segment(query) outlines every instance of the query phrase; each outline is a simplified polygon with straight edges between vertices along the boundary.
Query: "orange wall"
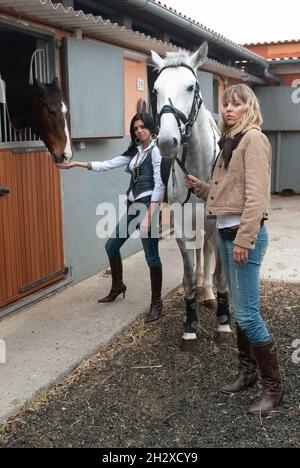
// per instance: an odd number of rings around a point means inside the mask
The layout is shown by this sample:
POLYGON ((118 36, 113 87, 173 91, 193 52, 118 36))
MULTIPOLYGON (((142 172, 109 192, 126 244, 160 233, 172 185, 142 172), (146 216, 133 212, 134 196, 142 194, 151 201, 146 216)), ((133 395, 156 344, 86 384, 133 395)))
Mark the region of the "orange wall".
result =
MULTIPOLYGON (((261 55, 269 60, 277 58, 285 58, 300 57, 300 41, 296 43, 273 44, 269 44, 258 46, 248 46, 251 50, 260 55, 261 55)), ((287 73, 285 74, 277 74, 277 75, 282 81, 285 86, 291 86, 295 79, 300 79, 300 73, 287 73)), ((276 72, 277 71, 274 71, 273 72, 276 76, 276 72)), ((277 70, 281 70, 278 66, 277 70)), ((270 71, 272 72, 272 67, 270 71)), ((276 62, 273 63, 276 65, 276 62)), ((289 66, 292 67, 292 64, 289 66)))
POLYGON ((252 51, 268 59, 277 58, 283 58, 300 57, 300 41, 297 43, 273 44, 257 46, 248 46, 252 51))
POLYGON ((147 64, 143 62, 140 62, 129 59, 124 59, 125 81, 125 134, 128 135, 130 134, 130 123, 133 117, 137 112, 137 105, 139 100, 142 99, 147 102, 147 64), (137 79, 139 78, 144 80, 144 91, 137 90, 137 79))
POLYGON ((296 80, 300 80, 300 72, 298 73, 282 75, 277 75, 283 82, 285 86, 292 86, 293 82, 296 80))

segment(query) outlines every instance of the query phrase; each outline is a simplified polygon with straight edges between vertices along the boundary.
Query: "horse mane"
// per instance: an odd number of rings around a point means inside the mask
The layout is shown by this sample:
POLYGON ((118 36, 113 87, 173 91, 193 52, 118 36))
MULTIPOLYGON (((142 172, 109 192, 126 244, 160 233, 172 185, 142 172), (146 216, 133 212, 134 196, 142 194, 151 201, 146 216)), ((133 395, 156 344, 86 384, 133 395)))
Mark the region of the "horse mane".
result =
POLYGON ((54 88, 53 84, 49 83, 51 84, 45 84, 45 85, 47 89, 52 91, 52 95, 59 95, 57 96, 64 98, 65 100, 65 96, 63 90, 61 89, 54 88))
POLYGON ((182 64, 190 65, 190 56, 187 52, 181 51, 179 52, 167 52, 166 57, 164 60, 164 62, 163 66, 166 67, 177 67, 181 65, 182 64))
MULTIPOLYGON (((33 100, 38 97, 37 84, 19 85, 14 85, 8 84, 6 88, 6 100, 12 126, 19 130, 28 126, 32 128, 38 136, 38 129, 32 126, 32 120, 28 121, 29 117, 32 113, 33 100)), ((53 99, 58 101, 62 101, 66 104, 67 102, 65 97, 63 91, 51 83, 43 84, 49 93, 49 100, 53 99)), ((43 101, 38 98, 38 107, 42 106, 42 102, 47 104, 48 100, 48 96, 47 95, 43 101)))
MULTIPOLYGON (((29 97, 33 94, 32 93, 36 88, 36 84, 17 85, 11 84, 7 84, 6 89, 10 91, 13 91, 25 97, 29 97)), ((52 95, 56 95, 65 99, 65 97, 63 91, 59 89, 53 87, 53 84, 49 83, 44 83, 44 86, 50 91, 52 95)))

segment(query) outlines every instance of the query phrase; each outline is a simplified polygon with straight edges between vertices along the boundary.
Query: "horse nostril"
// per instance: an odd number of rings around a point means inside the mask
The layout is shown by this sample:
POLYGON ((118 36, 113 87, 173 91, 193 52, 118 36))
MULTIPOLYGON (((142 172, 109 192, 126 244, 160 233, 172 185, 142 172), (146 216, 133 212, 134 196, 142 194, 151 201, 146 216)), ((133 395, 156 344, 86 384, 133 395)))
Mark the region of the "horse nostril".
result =
POLYGON ((176 147, 178 146, 178 140, 175 138, 173 138, 173 142, 175 148, 176 147))
POLYGON ((53 157, 54 155, 54 159, 56 163, 63 163, 64 161, 64 157, 65 156, 61 155, 54 154, 53 157))

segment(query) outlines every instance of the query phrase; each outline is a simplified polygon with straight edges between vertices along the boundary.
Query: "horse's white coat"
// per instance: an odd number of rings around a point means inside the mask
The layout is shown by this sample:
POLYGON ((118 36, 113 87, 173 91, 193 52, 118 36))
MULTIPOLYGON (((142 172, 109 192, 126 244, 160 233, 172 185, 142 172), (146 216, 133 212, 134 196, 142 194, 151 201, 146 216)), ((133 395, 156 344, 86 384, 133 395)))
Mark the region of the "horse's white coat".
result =
POLYGON ((71 141, 70 138, 69 130, 66 117, 68 110, 64 102, 62 102, 62 111, 64 118, 65 126, 66 142, 66 146, 64 150, 64 155, 67 160, 70 160, 72 157, 71 141))
MULTIPOLYGON (((198 66, 202 64, 207 55, 207 47, 203 46, 191 57, 182 52, 167 54, 167 58, 163 59, 156 53, 152 52, 152 59, 159 71, 170 64, 173 68, 167 68, 160 74, 154 86, 157 94, 157 113, 166 105, 170 105, 170 98, 174 107, 181 111, 188 117, 192 108, 196 78, 191 70, 179 65, 183 63, 188 65, 196 71, 198 66)), ((214 299, 213 286, 213 276, 215 267, 216 237, 215 221, 205 219, 205 232, 203 253, 204 261, 201 266, 201 251, 196 257, 198 264, 195 270, 195 252, 187 248, 187 240, 183 237, 177 240, 183 260, 184 270, 183 284, 187 300, 195 297, 196 287, 201 287, 203 294, 203 299, 214 299)), ((209 179, 214 158, 218 151, 216 130, 211 113, 202 105, 188 143, 188 152, 186 162, 186 167, 189 173, 200 179, 205 181, 209 179)), ((175 116, 168 112, 161 117, 161 124, 158 139, 161 155, 169 159, 181 156, 181 135, 175 116)), ((184 181, 184 175, 178 164, 175 164, 174 169, 170 176, 168 187, 168 199, 170 204, 177 202, 183 203, 186 198, 187 192, 184 181)), ((215 274, 216 286, 220 292, 224 292, 227 288, 224 272, 219 267, 215 274)), ((190 202, 195 203, 201 203, 201 201, 193 195, 190 202)), ((197 338, 189 335, 186 334, 182 337, 186 340, 197 338)), ((192 222, 185 217, 185 222, 192 222)))

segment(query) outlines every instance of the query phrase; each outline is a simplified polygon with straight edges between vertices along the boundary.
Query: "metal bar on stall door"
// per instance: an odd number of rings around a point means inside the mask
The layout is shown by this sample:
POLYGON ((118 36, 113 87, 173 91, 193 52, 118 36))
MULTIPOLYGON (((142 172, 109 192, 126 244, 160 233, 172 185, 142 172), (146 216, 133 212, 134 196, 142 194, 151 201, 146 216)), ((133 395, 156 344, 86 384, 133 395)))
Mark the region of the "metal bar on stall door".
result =
POLYGON ((46 44, 45 57, 46 73, 46 78, 48 84, 50 81, 50 71, 49 54, 49 46, 47 42, 46 44))
POLYGON ((4 112, 3 118, 4 128, 4 142, 7 142, 8 141, 7 122, 7 118, 6 109, 5 107, 3 108, 4 112))
POLYGON ((44 83, 44 79, 42 66, 41 55, 42 55, 41 52, 37 54, 37 61, 39 73, 39 80, 44 83))
POLYGON ((9 136, 9 141, 11 142, 13 141, 12 136, 12 127, 10 123, 11 122, 8 122, 9 136))
POLYGON ((0 142, 2 142, 2 130, 3 114, 3 105, 0 105, 0 142))

